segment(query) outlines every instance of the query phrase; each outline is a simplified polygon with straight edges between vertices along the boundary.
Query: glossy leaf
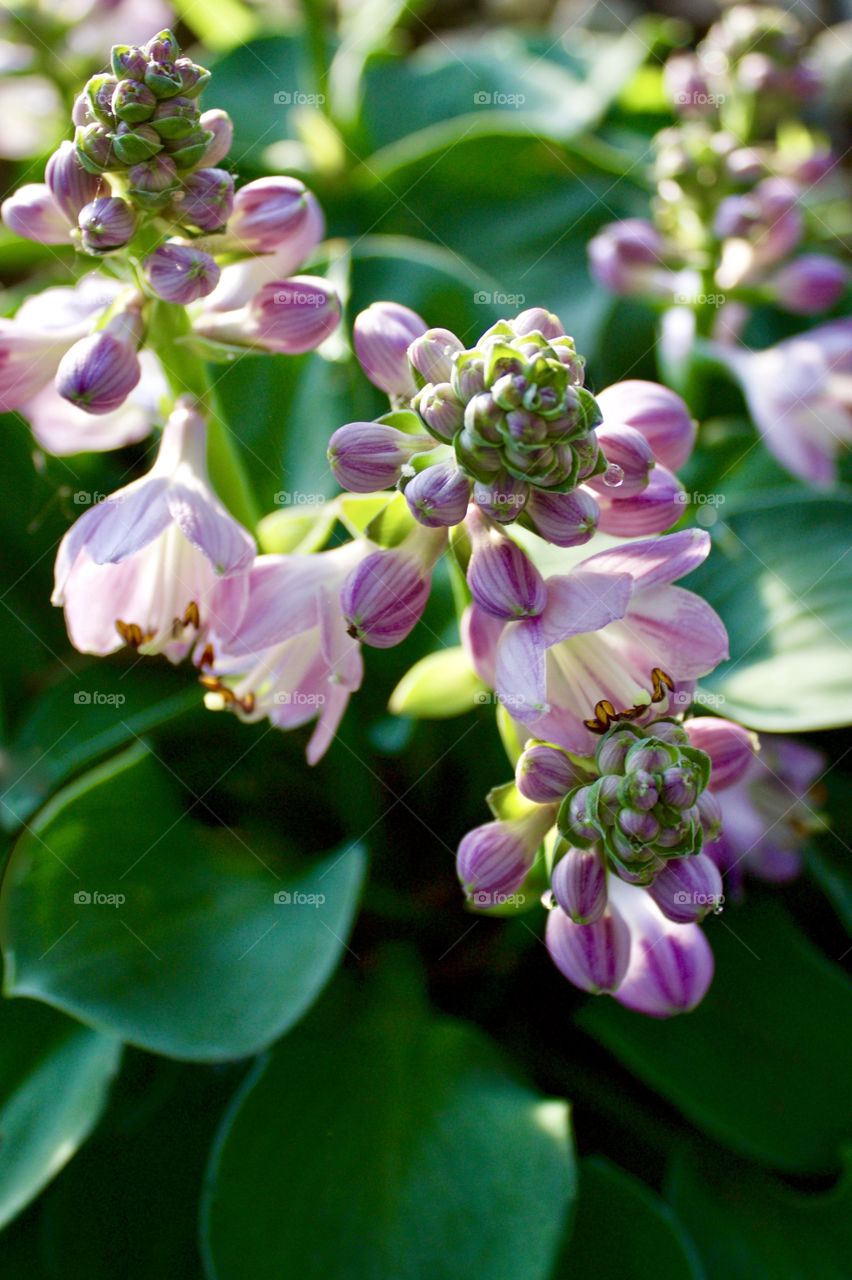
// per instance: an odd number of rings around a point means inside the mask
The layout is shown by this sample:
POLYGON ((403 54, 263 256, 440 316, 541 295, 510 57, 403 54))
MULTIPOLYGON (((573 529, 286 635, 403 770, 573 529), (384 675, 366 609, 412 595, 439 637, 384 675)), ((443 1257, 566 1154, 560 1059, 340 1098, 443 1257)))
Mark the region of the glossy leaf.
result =
POLYGON ((200 826, 177 803, 167 774, 141 746, 88 774, 56 797, 19 839, 7 867, 0 904, 6 992, 34 996, 143 1047, 180 1058, 206 1060, 233 1058, 259 1051, 297 1021, 318 994, 344 950, 363 872, 363 854, 356 845, 319 861, 298 865, 256 848, 238 832, 200 826))
POLYGON ((328 1280, 450 1280, 469 1275, 482 1280, 546 1280, 574 1188, 567 1105, 543 1097, 511 1076, 497 1051, 481 1033, 459 1022, 431 1019, 398 972, 391 983, 386 975, 361 992, 341 983, 297 1031, 278 1044, 248 1080, 224 1123, 209 1171, 202 1227, 208 1274, 216 1280, 278 1280, 285 1274, 328 1280))

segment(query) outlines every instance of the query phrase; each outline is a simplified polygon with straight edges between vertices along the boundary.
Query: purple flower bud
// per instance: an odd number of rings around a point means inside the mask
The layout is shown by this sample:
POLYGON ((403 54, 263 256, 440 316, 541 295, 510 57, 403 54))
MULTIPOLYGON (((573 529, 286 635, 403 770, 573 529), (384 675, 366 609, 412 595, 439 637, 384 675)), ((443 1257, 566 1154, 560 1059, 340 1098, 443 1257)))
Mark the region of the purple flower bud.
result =
POLYGON ((684 728, 691 745, 706 753, 710 758, 712 767, 709 785, 713 791, 722 790, 743 780, 753 761, 759 748, 757 736, 752 732, 733 722, 718 717, 697 717, 687 721, 684 728))
POLYGON ((647 488, 651 472, 654 466, 654 457, 650 445, 639 431, 632 427, 621 424, 608 425, 604 423, 596 431, 597 439, 604 452, 608 465, 608 471, 587 481, 588 486, 596 492, 607 494, 612 486, 607 483, 610 466, 617 468, 619 499, 634 496, 647 488))
POLYGON ((451 442, 464 423, 464 409, 449 381, 436 384, 428 384, 421 389, 414 398, 413 405, 434 436, 444 442, 451 442))
POLYGON ((334 331, 340 321, 340 303, 334 288, 321 278, 303 276, 281 281, 273 281, 262 287, 249 303, 249 336, 268 350, 288 354, 299 354, 315 349, 334 331))
POLYGON ((184 139, 197 129, 199 116, 197 105, 193 100, 183 96, 177 96, 159 103, 151 116, 150 124, 163 139, 184 139))
POLYGON ((525 510, 534 494, 528 483, 501 470, 488 485, 478 480, 473 489, 473 499, 482 513, 500 524, 510 524, 517 520, 525 510))
POLYGON ((336 478, 343 488, 353 492, 367 493, 388 488, 399 481, 402 468, 414 454, 429 448, 433 442, 426 436, 411 435, 388 425, 372 422, 354 422, 341 427, 333 433, 328 448, 328 460, 336 478))
POLYGON ((481 536, 475 533, 473 551, 467 570, 467 581, 475 602, 488 613, 496 617, 510 620, 538 616, 547 604, 547 591, 543 578, 524 551, 509 538, 491 531, 485 531, 481 536))
POLYGON ((429 596, 431 577, 416 557, 407 553, 403 546, 389 551, 377 551, 368 555, 348 576, 341 587, 340 604, 350 635, 373 647, 389 648, 403 641, 419 620, 429 596))
POLYGON ((457 855, 457 874, 467 897, 477 906, 486 907, 497 905, 520 888, 535 859, 537 843, 531 846, 520 824, 496 821, 479 826, 467 833, 460 843, 457 855))
POLYGON ((627 971, 631 949, 630 929, 620 913, 613 907, 609 907, 599 919, 590 924, 575 924, 564 911, 557 907, 549 913, 546 930, 546 945, 554 962, 567 979, 582 990, 595 994, 617 991, 627 971))
POLYGON ((657 803, 659 796, 656 776, 643 769, 635 769, 630 772, 621 789, 623 799, 631 808, 642 811, 653 809, 657 803))
POLYGON ((570 847, 565 854, 557 863, 552 873, 551 884, 552 891, 558 905, 575 924, 584 925, 591 924, 601 919, 607 907, 607 875, 603 857, 597 848, 585 850, 570 847))
POLYGON ((148 125, 142 124, 130 125, 123 122, 112 135, 112 142, 116 157, 124 164, 137 165, 150 159, 162 150, 162 142, 155 130, 148 125))
POLYGON ((725 160, 726 169, 734 180, 741 183, 754 183, 766 175, 767 160, 765 155, 760 149, 752 147, 739 147, 727 156, 725 160))
POLYGON ((85 91, 81 91, 75 99, 72 109, 71 116, 72 122, 75 127, 86 126, 96 122, 93 114, 85 91))
POLYGON ((174 66, 180 78, 181 84, 181 93, 190 98, 197 98, 211 79, 211 72, 205 68, 195 63, 189 58, 184 56, 176 59, 174 66))
POLYGON ((219 168, 206 168, 198 170, 187 178, 181 191, 173 202, 180 221, 204 231, 216 231, 223 227, 229 219, 233 203, 234 180, 231 174, 219 168))
POLYGON ((700 61, 694 53, 681 53, 670 56, 665 63, 664 72, 664 83, 669 100, 680 115, 706 115, 714 110, 714 101, 700 61))
POLYGON ((659 908, 668 919, 681 924, 700 922, 709 912, 718 910, 723 899, 723 891, 721 875, 716 865, 710 857, 703 853, 670 860, 648 888, 650 895, 659 908))
POLYGON ((76 224, 79 211, 96 197, 101 187, 102 179, 86 170, 79 161, 75 145, 67 140, 62 142, 48 160, 45 171, 45 180, 56 202, 71 225, 76 224))
POLYGON ((417 389, 408 361, 407 348, 426 331, 426 324, 417 314, 405 307, 392 302, 376 302, 356 317, 353 332, 355 352, 364 373, 372 383, 391 397, 412 398, 417 389))
POLYGON ((585 776, 562 748, 542 742, 535 742, 527 746, 519 758, 516 766, 515 779, 518 790, 527 798, 539 804, 558 802, 573 788, 582 782, 585 776))
POLYGON ((559 317, 543 308, 531 308, 522 312, 509 323, 514 334, 519 337, 538 332, 548 339, 555 339, 565 336, 565 329, 559 317))
POLYGON ((213 109, 202 112, 199 122, 201 129, 214 135, 208 143, 201 162, 207 167, 216 166, 228 155, 232 144, 233 136, 233 123, 226 111, 218 109, 213 109))
POLYGON ((599 838, 599 831, 593 815, 593 804, 594 794, 592 786, 585 786, 575 790, 563 803, 558 814, 558 824, 560 832, 572 843, 585 847, 597 842, 599 838))
POLYGON ((75 132, 75 146, 78 158, 82 166, 94 174, 99 175, 108 170, 117 166, 117 159, 114 151, 111 131, 102 124, 96 122, 78 127, 75 132))
POLYGON ((677 764, 664 769, 661 775, 661 792, 664 802, 670 807, 683 810, 695 804, 698 793, 698 780, 693 769, 688 766, 677 764))
POLYGON ((647 488, 639 494, 622 499, 601 495, 598 499, 601 511, 598 529, 606 533, 630 537, 662 532, 671 527, 683 514, 685 497, 683 489, 674 475, 664 467, 658 465, 653 469, 647 488))
POLYGON ((311 194, 299 180, 288 177, 268 177, 251 182, 236 192, 228 229, 229 235, 239 242, 242 247, 257 253, 272 252, 291 236, 299 232, 308 217, 311 194))
POLYGON ((101 253, 122 247, 128 243, 133 236, 136 226, 136 217, 134 211, 126 201, 117 197, 99 197, 90 202, 79 212, 78 225, 81 231, 83 247, 90 253, 101 253))
POLYGON ((623 425, 634 429, 644 436, 658 462, 674 472, 688 460, 695 443, 697 426, 682 398, 668 388, 655 383, 639 380, 628 380, 610 386, 595 396, 603 418, 603 427, 598 429, 599 437, 602 431, 623 425))
POLYGON ((191 169, 203 161, 208 147, 212 140, 212 134, 202 129, 198 128, 187 136, 177 140, 166 140, 163 147, 171 157, 178 169, 191 169))
POLYGON ((629 296, 654 291, 653 283, 663 264, 664 245, 659 233, 650 222, 632 218, 605 226, 589 243, 588 250, 591 273, 596 280, 615 293, 629 296))
POLYGON ((171 29, 163 29, 151 38, 144 47, 143 52, 149 61, 160 62, 174 62, 181 54, 180 46, 171 29))
POLYGON ((589 541, 597 527, 599 516, 599 507, 594 495, 580 488, 572 493, 548 493, 534 488, 524 512, 526 523, 547 542, 560 547, 580 546, 589 541))
POLYGON ((167 155, 160 153, 147 161, 133 166, 128 173, 128 194, 133 201, 146 209, 159 210, 168 204, 180 185, 175 164, 167 155))
POLYGON ((464 350, 463 344, 453 333, 445 329, 437 328, 428 330, 412 342, 408 350, 408 360, 427 383, 439 384, 450 381, 453 367, 453 356, 464 350))
POLYGON ((41 244, 69 244, 70 225, 45 183, 23 185, 0 205, 0 214, 6 226, 17 235, 41 244))
POLYGON ((601 740, 596 751, 596 763, 600 775, 623 774, 627 755, 640 739, 636 730, 629 725, 623 724, 612 728, 601 740))
POLYGON ((180 93, 183 86, 183 78, 173 63, 162 61, 149 61, 146 70, 144 82, 152 91, 158 99, 166 99, 180 93))
POLYGON ((405 486, 404 495, 409 508, 417 520, 426 527, 449 527, 459 524, 464 520, 470 499, 471 482, 456 466, 454 462, 434 464, 415 475, 405 486))
POLYGON ((721 833, 723 821, 723 816, 720 803, 715 794, 709 790, 705 790, 698 796, 696 806, 700 823, 706 840, 711 841, 715 840, 721 833))
POLYGON ((167 243, 162 245, 145 259, 143 267, 149 286, 156 295, 165 301, 186 305, 212 292, 220 278, 220 268, 211 256, 190 246, 167 243))
POLYGON ((112 109, 112 100, 118 83, 115 77, 109 74, 103 73, 90 78, 85 87, 85 91, 91 111, 96 119, 102 123, 111 126, 115 124, 112 109))
POLYGON ((86 412, 93 414, 104 414, 118 409, 139 381, 141 371, 136 351, 132 345, 107 330, 102 330, 75 343, 62 358, 56 374, 55 388, 62 397, 86 412))
POLYGON ((147 67, 147 58, 143 50, 135 46, 123 45, 114 45, 111 50, 110 60, 113 73, 118 80, 126 78, 136 81, 143 81, 147 67))
MULTIPOLYGON (((634 932, 630 967, 616 996, 620 1003, 631 1009, 651 1016, 666 1017, 693 1009, 703 998, 712 980, 714 968, 713 954, 700 926, 673 924, 656 911, 656 916, 648 921, 646 928, 634 932)), ((654 907, 648 898, 645 914, 649 916, 654 907)), ((644 891, 625 888, 624 892, 640 893, 644 891)))
POLYGON ((111 104, 112 113, 121 121, 132 124, 146 121, 151 118, 157 106, 157 99, 147 86, 135 79, 127 78, 118 81, 113 94, 111 104))
POLYGON ((778 304, 794 314, 811 315, 832 308, 842 296, 846 288, 848 277, 847 269, 840 261, 821 254, 805 254, 782 268, 775 276, 771 283, 778 304))

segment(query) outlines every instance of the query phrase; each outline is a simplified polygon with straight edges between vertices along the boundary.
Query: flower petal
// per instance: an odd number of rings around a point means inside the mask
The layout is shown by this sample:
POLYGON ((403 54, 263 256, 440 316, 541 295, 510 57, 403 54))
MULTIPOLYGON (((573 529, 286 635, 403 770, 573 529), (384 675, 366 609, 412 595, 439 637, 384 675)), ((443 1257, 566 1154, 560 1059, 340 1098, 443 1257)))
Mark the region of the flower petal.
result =
POLYGON ((611 573, 629 573, 638 587, 644 588, 673 582, 689 573, 705 560, 711 549, 710 535, 704 530, 689 529, 598 552, 585 560, 582 568, 611 573))
POLYGON ((256 544, 250 534, 204 489, 174 483, 168 490, 168 507, 172 518, 187 540, 207 557, 217 574, 225 576, 247 570, 256 555, 256 544))
POLYGON ((498 644, 496 667, 496 688, 498 696, 512 716, 525 721, 533 721, 547 711, 546 667, 545 660, 546 649, 543 639, 541 618, 532 618, 510 623, 506 626, 498 644))
POLYGON ((693 679, 709 673, 729 655, 727 632, 720 618, 708 603, 692 592, 676 586, 659 586, 638 592, 633 598, 623 624, 645 646, 656 659, 655 665, 660 666, 675 679, 693 679))
POLYGON ((547 581, 547 603, 541 618, 543 643, 549 647, 571 636, 599 630, 611 622, 623 617, 628 608, 633 588, 633 580, 627 572, 596 572, 586 569, 588 561, 568 575, 550 577, 547 581))

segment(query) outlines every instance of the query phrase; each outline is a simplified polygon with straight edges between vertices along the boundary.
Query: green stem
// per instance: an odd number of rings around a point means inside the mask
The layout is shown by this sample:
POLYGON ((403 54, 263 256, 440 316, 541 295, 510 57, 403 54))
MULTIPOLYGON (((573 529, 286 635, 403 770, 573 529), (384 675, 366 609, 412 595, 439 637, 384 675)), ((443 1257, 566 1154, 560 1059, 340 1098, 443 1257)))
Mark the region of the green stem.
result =
POLYGON ((315 85, 320 96, 323 113, 328 115, 330 111, 329 94, 329 81, 326 48, 325 14, 323 0, 301 0, 305 18, 305 31, 315 85))
POLYGON ((148 329, 148 341, 161 364, 170 387, 175 396, 190 395, 196 400, 208 423, 207 459, 211 482, 216 492, 234 516, 253 532, 262 515, 244 468, 243 461, 233 435, 219 412, 205 362, 183 340, 192 330, 184 307, 156 300, 152 305, 148 329))

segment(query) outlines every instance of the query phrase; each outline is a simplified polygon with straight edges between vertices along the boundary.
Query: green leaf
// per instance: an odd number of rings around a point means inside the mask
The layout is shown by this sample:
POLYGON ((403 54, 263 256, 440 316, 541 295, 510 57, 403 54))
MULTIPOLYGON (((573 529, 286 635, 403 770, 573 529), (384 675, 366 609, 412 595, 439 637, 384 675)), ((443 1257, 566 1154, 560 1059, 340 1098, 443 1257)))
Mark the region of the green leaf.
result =
POLYGON ((285 1274, 304 1280, 459 1280, 546 1280, 573 1191, 573 1168, 567 1104, 545 1098, 512 1076, 492 1044, 478 1031, 461 1022, 432 1019, 400 971, 390 980, 385 972, 364 991, 341 983, 294 1034, 278 1044, 247 1081, 224 1123, 209 1168, 201 1232, 209 1275, 217 1280, 279 1280, 285 1274))
POLYGON ((852 1161, 848 1157, 844 1176, 831 1191, 820 1193, 799 1192, 758 1170, 728 1158, 721 1160, 711 1151, 694 1149, 675 1161, 669 1183, 669 1198, 696 1242, 705 1264, 708 1280, 824 1280, 844 1280, 848 1275, 852 1236, 852 1161))
POLYGON ((104 1107, 107 1092, 121 1056, 121 1042, 83 1026, 42 1005, 26 1000, 0 1002, 0 1133, 2 1137, 2 1157, 0 1161, 0 1227, 6 1224, 58 1173, 92 1131, 104 1107))
POLYGON ((425 719, 439 719, 452 717, 465 713, 490 697, 487 687, 476 675, 462 646, 448 646, 417 661, 393 690, 388 707, 393 714, 425 719))
POLYGON ((90 773, 58 795, 17 842, 6 871, 0 904, 7 993, 32 995, 152 1051, 193 1060, 229 1059, 259 1051, 294 1023, 317 996, 342 954, 363 875, 363 854, 357 846, 307 865, 286 862, 228 828, 211 829, 189 819, 176 801, 166 775, 141 745, 90 773))
POLYGON ((205 5, 199 5, 193 0, 174 0, 174 10, 198 35, 208 48, 219 50, 229 49, 248 40, 257 30, 257 19, 249 7, 238 0, 205 0, 205 5))
POLYGON ((837 1107, 852 1071, 852 1049, 836 1033, 848 1014, 848 984, 843 974, 812 946, 777 902, 751 900, 742 910, 728 911, 706 925, 716 958, 716 975, 707 997, 694 1012, 664 1021, 645 1018, 609 1001, 588 1002, 576 1018, 580 1026, 605 1045, 627 1068, 683 1112, 691 1122, 734 1151, 790 1172, 819 1172, 837 1167, 839 1144, 852 1128, 852 1118, 837 1107))
POLYGON ((849 554, 849 529, 852 518, 852 497, 794 493, 768 496, 765 502, 751 495, 747 506, 729 513, 725 507, 713 528, 714 544, 710 558, 686 581, 689 587, 705 597, 719 612, 729 631, 731 657, 701 683, 705 691, 723 699, 722 713, 757 729, 775 732, 807 731, 852 723, 852 558, 849 554))
POLYGON ((280 554, 311 554, 322 549, 331 535, 337 515, 335 507, 331 504, 321 504, 312 515, 297 507, 289 507, 272 513, 262 518, 257 527, 258 544, 262 552, 280 554))
POLYGON ((572 1234, 551 1280, 579 1280, 588 1276, 598 1280, 647 1280, 652 1261, 654 1280, 704 1280, 704 1273, 694 1245, 672 1209, 643 1183, 605 1158, 584 1158, 579 1165, 579 1196, 572 1234))
POLYGON ((36 700, 27 719, 23 722, 1 766, 3 793, 0 803, 0 825, 13 832, 66 780, 89 764, 171 720, 195 712, 202 714, 202 701, 198 685, 186 671, 179 672, 168 666, 141 665, 134 660, 134 664, 100 662, 53 685, 36 700))

